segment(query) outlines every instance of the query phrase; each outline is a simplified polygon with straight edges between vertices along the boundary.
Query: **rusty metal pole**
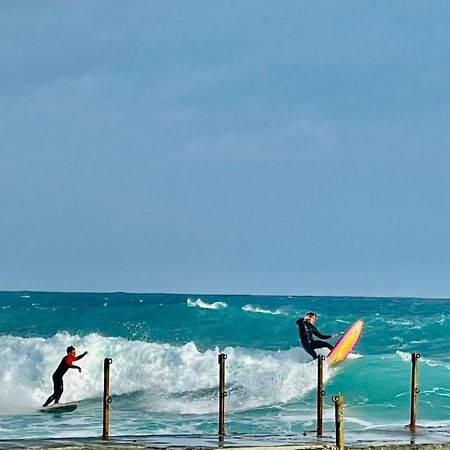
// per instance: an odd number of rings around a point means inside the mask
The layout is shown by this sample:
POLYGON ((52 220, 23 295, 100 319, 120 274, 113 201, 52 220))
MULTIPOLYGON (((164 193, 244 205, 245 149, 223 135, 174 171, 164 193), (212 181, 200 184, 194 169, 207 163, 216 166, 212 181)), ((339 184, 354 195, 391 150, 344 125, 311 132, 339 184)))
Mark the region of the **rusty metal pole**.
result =
POLYGON ((417 405, 417 401, 418 395, 420 391, 417 386, 418 378, 418 360, 420 357, 420 353, 411 353, 412 368, 411 391, 411 402, 410 419, 410 423, 408 427, 412 430, 416 429, 417 405))
POLYGON ((335 423, 336 443, 336 447, 340 450, 344 450, 344 436, 343 423, 344 419, 343 414, 343 400, 344 402, 343 396, 339 394, 340 395, 333 396, 332 399, 335 404, 335 423))
POLYGON ((323 386, 323 363, 325 359, 325 356, 319 354, 318 361, 318 372, 317 395, 317 437, 322 437, 323 433, 323 400, 325 393, 323 386))
POLYGON ((223 441, 225 436, 225 398, 227 394, 225 390, 225 361, 227 358, 227 354, 219 354, 218 358, 219 368, 219 431, 218 433, 219 441, 223 441))
POLYGON ((110 378, 110 366, 112 363, 112 358, 104 358, 104 384, 103 407, 103 429, 102 440, 109 440, 109 433, 110 411, 110 404, 112 400, 110 396, 109 382, 110 378))

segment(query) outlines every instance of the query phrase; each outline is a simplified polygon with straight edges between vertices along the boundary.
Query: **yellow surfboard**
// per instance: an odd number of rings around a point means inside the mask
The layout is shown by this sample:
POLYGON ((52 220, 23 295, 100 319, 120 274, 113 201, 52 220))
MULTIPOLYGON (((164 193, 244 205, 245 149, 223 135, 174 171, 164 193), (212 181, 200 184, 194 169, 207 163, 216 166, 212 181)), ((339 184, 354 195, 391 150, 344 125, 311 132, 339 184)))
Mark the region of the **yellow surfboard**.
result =
POLYGON ((352 325, 351 325, 337 343, 334 348, 327 357, 327 361, 330 366, 336 365, 344 360, 353 349, 359 338, 361 334, 363 326, 363 320, 358 320, 352 325))

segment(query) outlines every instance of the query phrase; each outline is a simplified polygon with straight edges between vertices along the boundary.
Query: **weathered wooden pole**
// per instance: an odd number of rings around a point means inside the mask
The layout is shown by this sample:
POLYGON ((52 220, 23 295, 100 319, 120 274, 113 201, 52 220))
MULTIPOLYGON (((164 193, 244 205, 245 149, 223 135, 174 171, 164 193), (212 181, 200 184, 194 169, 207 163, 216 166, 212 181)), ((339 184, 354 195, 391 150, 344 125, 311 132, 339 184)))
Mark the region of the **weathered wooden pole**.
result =
POLYGON ((227 358, 226 354, 221 353, 218 357, 219 369, 219 431, 218 433, 219 441, 223 441, 225 436, 225 398, 227 394, 225 390, 225 361, 227 358))
POLYGON ((407 426, 412 430, 416 429, 417 405, 417 398, 420 391, 417 386, 418 380, 418 360, 420 357, 420 353, 411 353, 412 368, 411 391, 411 401, 410 420, 410 424, 407 426))
POLYGON ((336 447, 340 450, 344 450, 344 440, 343 419, 344 421, 343 414, 343 400, 344 402, 343 396, 339 394, 340 395, 333 396, 332 399, 335 404, 335 423, 336 443, 336 447))
POLYGON ((325 356, 319 354, 318 361, 318 371, 317 394, 317 437, 322 437, 323 433, 323 400, 325 393, 323 386, 323 363, 325 359, 325 356))
POLYGON ((103 429, 102 440, 109 440, 109 434, 110 412, 110 404, 112 400, 110 396, 109 379, 110 381, 110 366, 112 363, 112 358, 104 358, 104 383, 103 406, 103 429))

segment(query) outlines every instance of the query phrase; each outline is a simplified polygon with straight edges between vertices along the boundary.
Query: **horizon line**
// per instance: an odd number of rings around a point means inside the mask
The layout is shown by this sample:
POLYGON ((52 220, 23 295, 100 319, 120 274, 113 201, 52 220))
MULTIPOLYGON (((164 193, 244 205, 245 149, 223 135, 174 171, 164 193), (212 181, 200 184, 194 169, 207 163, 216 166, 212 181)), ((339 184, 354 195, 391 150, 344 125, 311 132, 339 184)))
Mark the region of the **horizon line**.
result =
POLYGON ((262 294, 254 293, 231 293, 195 292, 163 292, 127 291, 116 290, 108 291, 89 291, 43 290, 34 290, 22 289, 20 290, 0 290, 0 293, 33 293, 40 294, 44 293, 55 294, 118 294, 141 295, 176 295, 199 296, 203 296, 207 295, 212 296, 221 296, 236 297, 240 296, 267 297, 285 297, 308 298, 343 298, 366 299, 412 299, 435 300, 449 300, 450 297, 427 297, 399 295, 392 296, 386 295, 364 295, 328 294, 280 294, 266 293, 262 294))

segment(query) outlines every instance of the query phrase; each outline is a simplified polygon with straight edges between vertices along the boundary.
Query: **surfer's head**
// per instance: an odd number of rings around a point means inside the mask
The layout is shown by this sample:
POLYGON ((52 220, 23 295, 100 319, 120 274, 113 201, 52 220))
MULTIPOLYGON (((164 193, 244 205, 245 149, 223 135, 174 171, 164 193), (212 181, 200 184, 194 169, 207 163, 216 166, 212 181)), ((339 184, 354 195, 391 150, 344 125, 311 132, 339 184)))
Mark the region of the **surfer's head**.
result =
POLYGON ((314 323, 317 317, 316 313, 314 312, 308 312, 304 317, 305 320, 309 322, 314 323))
POLYGON ((67 354, 69 354, 73 352, 75 352, 75 348, 73 346, 69 346, 68 348, 67 346, 66 352, 67 350, 67 354))

